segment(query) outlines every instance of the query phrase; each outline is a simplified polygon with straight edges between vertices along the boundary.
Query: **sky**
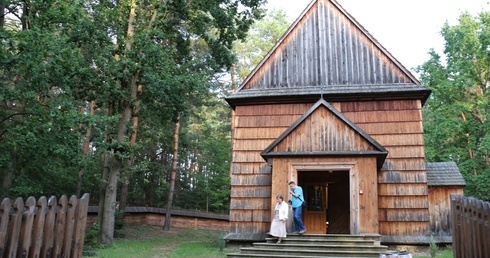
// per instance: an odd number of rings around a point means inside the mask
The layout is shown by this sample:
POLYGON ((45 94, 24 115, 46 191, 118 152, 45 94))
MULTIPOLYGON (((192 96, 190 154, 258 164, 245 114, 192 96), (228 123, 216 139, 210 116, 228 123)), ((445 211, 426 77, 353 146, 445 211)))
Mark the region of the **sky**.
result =
MULTIPOLYGON (((412 68, 422 64, 429 59, 428 51, 432 48, 442 55, 444 41, 439 33, 446 20, 450 25, 458 25, 458 18, 464 10, 474 16, 483 10, 490 11, 490 0, 413 0, 409 1, 395 0, 335 0, 371 34, 383 47, 416 76, 412 68)), ((312 0, 268 0, 267 8, 283 9, 294 22, 312 0)))

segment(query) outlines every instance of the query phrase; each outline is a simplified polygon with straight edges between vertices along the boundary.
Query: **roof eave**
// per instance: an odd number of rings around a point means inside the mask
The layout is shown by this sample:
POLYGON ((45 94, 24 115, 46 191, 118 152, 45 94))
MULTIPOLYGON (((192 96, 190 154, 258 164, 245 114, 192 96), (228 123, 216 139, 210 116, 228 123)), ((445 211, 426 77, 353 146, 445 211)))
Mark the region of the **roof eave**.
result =
POLYGON ((428 90, 410 91, 384 92, 379 92, 375 94, 373 92, 351 93, 318 93, 289 95, 283 94, 285 95, 278 94, 278 95, 246 96, 234 95, 224 98, 233 109, 237 106, 242 105, 271 104, 275 104, 279 103, 283 104, 304 103, 313 103, 322 98, 329 102, 365 101, 380 100, 399 100, 418 99, 422 101, 423 106, 431 93, 431 90, 427 89, 428 90))

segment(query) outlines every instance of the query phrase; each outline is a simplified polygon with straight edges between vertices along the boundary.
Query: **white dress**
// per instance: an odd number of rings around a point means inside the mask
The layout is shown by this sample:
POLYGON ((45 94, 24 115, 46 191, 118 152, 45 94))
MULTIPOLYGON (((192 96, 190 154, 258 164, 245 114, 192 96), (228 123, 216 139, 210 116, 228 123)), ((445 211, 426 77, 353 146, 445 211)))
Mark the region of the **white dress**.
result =
POLYGON ((274 212, 274 218, 272 221, 270 230, 270 234, 271 236, 284 238, 287 234, 286 227, 286 222, 288 218, 288 212, 289 208, 287 203, 283 201, 281 204, 277 203, 274 212))

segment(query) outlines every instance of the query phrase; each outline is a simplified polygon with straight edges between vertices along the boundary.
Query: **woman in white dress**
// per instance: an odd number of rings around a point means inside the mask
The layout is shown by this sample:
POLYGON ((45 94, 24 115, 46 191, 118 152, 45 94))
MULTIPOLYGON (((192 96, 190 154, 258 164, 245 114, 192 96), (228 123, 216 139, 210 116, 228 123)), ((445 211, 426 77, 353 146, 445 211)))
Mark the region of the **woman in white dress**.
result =
POLYGON ((278 238, 277 244, 281 243, 282 238, 285 238, 287 234, 286 229, 286 223, 288 219, 288 213, 289 209, 288 205, 285 201, 284 203, 284 198, 281 194, 276 197, 277 203, 274 210, 274 218, 272 221, 270 231, 270 235, 271 235, 278 238))

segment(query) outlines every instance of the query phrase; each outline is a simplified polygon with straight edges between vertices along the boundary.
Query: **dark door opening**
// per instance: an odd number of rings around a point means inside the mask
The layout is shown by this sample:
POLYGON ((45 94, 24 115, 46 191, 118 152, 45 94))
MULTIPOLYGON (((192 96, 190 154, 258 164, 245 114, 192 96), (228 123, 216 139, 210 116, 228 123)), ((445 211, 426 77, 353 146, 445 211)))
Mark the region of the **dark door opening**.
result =
POLYGON ((303 211, 303 219, 307 228, 307 233, 312 234, 350 234, 350 224, 349 171, 300 171, 298 175, 298 183, 303 189, 308 206, 303 211))

